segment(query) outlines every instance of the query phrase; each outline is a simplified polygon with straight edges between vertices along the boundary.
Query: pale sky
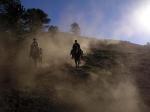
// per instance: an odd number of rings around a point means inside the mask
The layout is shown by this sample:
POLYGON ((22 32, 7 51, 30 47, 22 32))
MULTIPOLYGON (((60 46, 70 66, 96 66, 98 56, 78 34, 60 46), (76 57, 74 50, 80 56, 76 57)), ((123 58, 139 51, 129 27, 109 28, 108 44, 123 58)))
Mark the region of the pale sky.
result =
POLYGON ((50 24, 55 25, 57 25, 61 31, 69 32, 70 30, 70 24, 74 22, 76 22, 80 25, 81 29, 81 35, 86 36, 105 39, 116 39, 129 41, 140 44, 144 44, 150 41, 150 0, 21 0, 23 5, 27 8, 39 8, 46 12, 52 20, 50 24))

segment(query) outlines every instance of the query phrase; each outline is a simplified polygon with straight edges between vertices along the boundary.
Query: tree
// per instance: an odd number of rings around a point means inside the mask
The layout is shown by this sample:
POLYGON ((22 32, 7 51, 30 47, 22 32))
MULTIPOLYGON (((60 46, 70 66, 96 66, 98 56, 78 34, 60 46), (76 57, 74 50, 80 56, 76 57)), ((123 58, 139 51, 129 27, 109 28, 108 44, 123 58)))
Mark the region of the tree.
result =
POLYGON ((47 14, 43 11, 41 9, 37 9, 33 8, 34 9, 27 9, 25 13, 23 18, 24 18, 25 27, 27 31, 31 32, 35 32, 40 29, 42 29, 44 25, 48 24, 50 21, 50 19, 49 19, 47 14))
POLYGON ((80 28, 78 23, 75 22, 71 24, 71 32, 73 32, 75 34, 79 35, 80 33, 80 28))
POLYGON ((22 17, 24 13, 25 9, 24 8, 21 4, 20 0, 1 0, 0 3, 0 30, 3 31, 10 31, 14 32, 19 31, 23 28, 21 28, 22 26, 22 17))
POLYGON ((52 35, 53 37, 59 30, 57 26, 56 26, 51 25, 48 30, 52 35))
POLYGON ((11 54, 11 58, 16 57, 17 53, 19 50, 22 43, 26 36, 25 35, 26 33, 31 32, 35 32, 39 29, 41 29, 45 26, 44 25, 48 24, 50 20, 45 12, 40 9, 25 9, 21 3, 21 0, 0 0, 0 34, 4 36, 0 36, 0 42, 3 43, 5 49, 10 51, 11 50, 12 50, 11 54))
POLYGON ((37 9, 33 8, 34 9, 28 9, 26 10, 21 3, 21 1, 19 0, 0 0, 0 32, 3 32, 11 34, 12 37, 16 40, 22 40, 23 34, 27 32, 35 32, 39 29, 42 29, 44 26, 45 25, 49 23, 50 19, 49 19, 47 14, 43 11, 41 9, 37 9))

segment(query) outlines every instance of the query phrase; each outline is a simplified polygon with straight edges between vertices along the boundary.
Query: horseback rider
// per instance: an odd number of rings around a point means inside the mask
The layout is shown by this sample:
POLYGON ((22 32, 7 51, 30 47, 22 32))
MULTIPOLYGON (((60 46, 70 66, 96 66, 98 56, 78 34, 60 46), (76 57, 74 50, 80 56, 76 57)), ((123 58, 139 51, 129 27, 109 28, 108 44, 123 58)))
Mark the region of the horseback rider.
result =
POLYGON ((77 50, 75 49, 80 49, 80 45, 77 41, 76 39, 75 42, 73 45, 72 49, 77 50))
POLYGON ((76 52, 78 51, 82 53, 83 52, 80 47, 80 45, 77 41, 76 39, 72 47, 72 49, 70 53, 70 56, 71 54, 73 59, 74 57, 76 52))
POLYGON ((30 57, 34 56, 33 55, 33 51, 35 51, 35 49, 38 53, 39 46, 37 41, 36 38, 33 38, 33 41, 30 47, 30 57))
POLYGON ((33 38, 33 41, 31 45, 33 49, 33 47, 37 48, 38 47, 38 43, 36 39, 37 38, 33 38))
POLYGON ((80 45, 77 41, 76 39, 74 45, 73 43, 72 49, 70 53, 70 54, 72 57, 72 59, 74 59, 76 66, 76 68, 79 68, 80 60, 81 59, 83 55, 83 51, 81 50, 80 45))

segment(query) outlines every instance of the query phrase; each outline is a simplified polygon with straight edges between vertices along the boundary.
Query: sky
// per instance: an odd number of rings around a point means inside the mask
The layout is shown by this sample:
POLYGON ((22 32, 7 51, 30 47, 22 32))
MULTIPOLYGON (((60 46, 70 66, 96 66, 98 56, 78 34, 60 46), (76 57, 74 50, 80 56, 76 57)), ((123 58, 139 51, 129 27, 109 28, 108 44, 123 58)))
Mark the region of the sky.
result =
POLYGON ((81 29, 81 35, 85 36, 98 38, 101 39, 112 39, 129 41, 134 43, 141 44, 145 44, 150 41, 150 0, 21 0, 21 1, 25 8, 39 8, 46 12, 51 20, 50 24, 52 25, 56 25, 59 27, 60 31, 67 32, 71 31, 70 30, 70 26, 73 22, 77 22, 79 25, 81 29))

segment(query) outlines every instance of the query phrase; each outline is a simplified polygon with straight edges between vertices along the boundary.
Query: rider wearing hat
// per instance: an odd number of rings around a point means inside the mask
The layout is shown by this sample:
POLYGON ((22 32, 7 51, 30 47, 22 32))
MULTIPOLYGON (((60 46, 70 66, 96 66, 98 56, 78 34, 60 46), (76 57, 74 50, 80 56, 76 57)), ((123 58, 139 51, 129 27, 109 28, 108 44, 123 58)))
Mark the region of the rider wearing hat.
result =
POLYGON ((33 38, 33 41, 31 45, 33 47, 38 47, 38 43, 36 39, 37 38, 33 38))
POLYGON ((38 47, 38 43, 36 39, 37 38, 33 38, 33 41, 30 47, 30 55, 31 57, 33 53, 33 49, 37 49, 38 47))

